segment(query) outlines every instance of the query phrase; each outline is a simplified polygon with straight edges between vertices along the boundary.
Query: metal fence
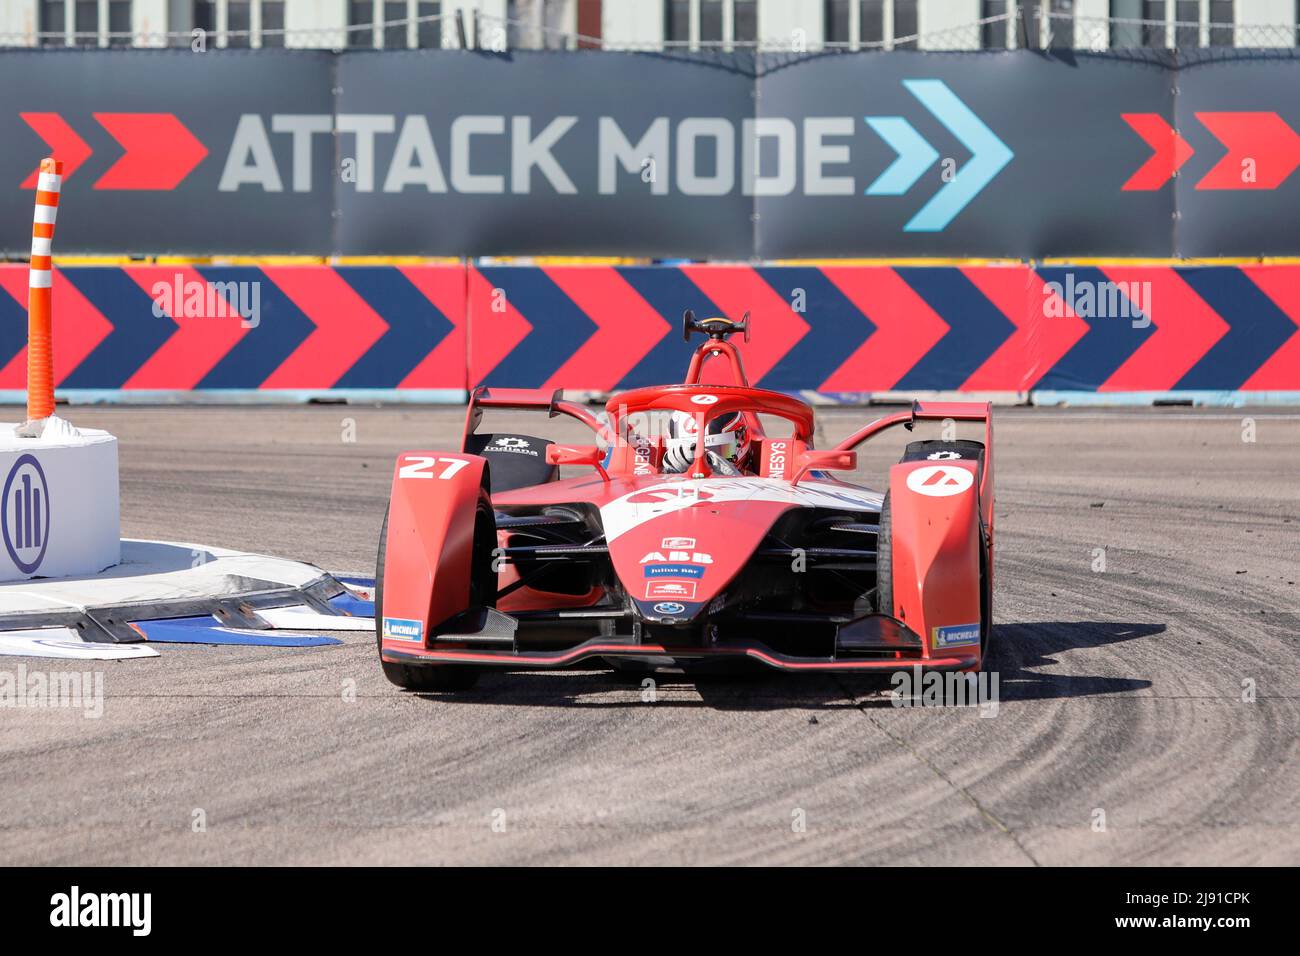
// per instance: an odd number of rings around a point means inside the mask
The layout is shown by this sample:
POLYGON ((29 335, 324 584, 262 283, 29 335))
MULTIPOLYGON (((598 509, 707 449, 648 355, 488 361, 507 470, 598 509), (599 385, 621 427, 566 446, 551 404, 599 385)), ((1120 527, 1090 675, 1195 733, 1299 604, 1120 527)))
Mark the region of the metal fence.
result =
POLYGON ((1204 19, 1094 17, 1054 12, 1039 3, 1020 3, 1015 9, 940 29, 907 31, 889 36, 837 40, 824 28, 818 35, 799 28, 786 37, 749 40, 677 40, 617 41, 552 26, 541 20, 494 16, 476 10, 378 19, 374 21, 313 28, 204 29, 140 32, 107 30, 79 31, 74 29, 0 33, 0 46, 75 47, 231 47, 291 46, 320 49, 368 48, 397 49, 440 47, 503 52, 514 49, 598 49, 616 51, 688 50, 774 52, 805 52, 810 50, 979 49, 1051 48, 1094 50, 1133 48, 1180 50, 1211 47, 1272 48, 1297 46, 1297 24, 1224 23, 1204 19))

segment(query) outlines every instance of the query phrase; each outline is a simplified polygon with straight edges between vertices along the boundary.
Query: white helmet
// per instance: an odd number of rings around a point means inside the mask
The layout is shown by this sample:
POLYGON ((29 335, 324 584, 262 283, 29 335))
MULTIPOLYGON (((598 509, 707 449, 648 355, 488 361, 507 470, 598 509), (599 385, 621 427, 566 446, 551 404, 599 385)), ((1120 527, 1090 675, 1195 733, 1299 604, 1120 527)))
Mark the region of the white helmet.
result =
MULTIPOLYGON (((739 411, 713 418, 706 427, 705 450, 710 459, 720 459, 736 469, 744 461, 751 448, 743 416, 739 411)), ((663 467, 666 472, 682 473, 688 470, 696 457, 698 424, 695 414, 674 410, 669 420, 669 437, 665 443, 663 467)))

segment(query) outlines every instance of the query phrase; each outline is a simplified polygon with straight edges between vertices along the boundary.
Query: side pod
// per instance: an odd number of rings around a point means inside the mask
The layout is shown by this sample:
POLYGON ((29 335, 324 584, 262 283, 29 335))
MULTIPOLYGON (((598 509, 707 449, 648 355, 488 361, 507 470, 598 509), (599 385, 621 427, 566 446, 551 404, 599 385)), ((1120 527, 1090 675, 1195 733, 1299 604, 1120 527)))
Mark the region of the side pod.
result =
POLYGON ((981 605, 980 559, 981 521, 976 462, 963 460, 913 461, 892 465, 890 472, 890 494, 894 615, 924 640, 925 657, 970 653, 974 664, 980 657, 981 605))
POLYGON ((447 620, 469 608, 476 509, 486 493, 487 460, 479 456, 444 452, 405 452, 397 458, 391 490, 383 573, 382 645, 397 650, 429 646, 429 640, 447 620))

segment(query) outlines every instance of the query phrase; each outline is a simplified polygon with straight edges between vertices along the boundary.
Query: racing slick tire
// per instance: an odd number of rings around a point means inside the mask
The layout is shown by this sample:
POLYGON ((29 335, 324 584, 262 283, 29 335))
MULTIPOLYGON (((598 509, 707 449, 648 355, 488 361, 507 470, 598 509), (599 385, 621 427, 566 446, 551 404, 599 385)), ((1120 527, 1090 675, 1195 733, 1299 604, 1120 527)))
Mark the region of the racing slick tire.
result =
POLYGON ((892 577, 892 524, 889 491, 884 496, 879 517, 879 528, 877 536, 876 585, 876 609, 878 613, 894 616, 892 577))
MULTIPOLYGON (((383 578, 389 514, 386 508, 379 540, 375 581, 375 622, 377 646, 380 652, 382 669, 388 680, 396 686, 413 691, 457 691, 471 689, 477 682, 481 669, 471 665, 452 664, 411 666, 382 661, 383 578)), ((476 512, 470 588, 470 607, 492 603, 496 588, 496 574, 492 569, 492 550, 495 546, 495 518, 488 496, 485 490, 480 496, 476 512)))

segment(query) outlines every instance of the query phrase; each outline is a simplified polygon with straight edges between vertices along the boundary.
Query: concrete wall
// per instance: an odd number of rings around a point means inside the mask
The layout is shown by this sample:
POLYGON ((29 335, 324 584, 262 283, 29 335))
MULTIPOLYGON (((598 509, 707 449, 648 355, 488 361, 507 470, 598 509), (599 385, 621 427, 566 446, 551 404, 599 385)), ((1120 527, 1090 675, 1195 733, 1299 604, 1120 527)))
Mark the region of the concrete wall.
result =
POLYGON ((824 32, 824 5, 818 0, 760 0, 758 10, 758 34, 761 41, 784 44, 802 41, 808 50, 820 48, 824 32))
POLYGON ((132 30, 137 34, 158 34, 135 43, 139 46, 161 47, 167 45, 165 34, 169 28, 169 7, 168 0, 135 0, 132 9, 132 30))
POLYGON ((1102 21, 1109 15, 1110 7, 1109 0, 1075 0, 1076 20, 1074 27, 1074 48, 1099 51, 1108 49, 1110 32, 1108 26, 1102 21))
POLYGON ((0 5, 0 44, 12 46, 35 46, 35 34, 37 30, 37 0, 5 0, 0 5))
POLYGON ((1294 45, 1297 14, 1296 3, 1291 0, 1239 0, 1235 5, 1236 31, 1236 45, 1246 47, 1282 47, 1294 45), (1260 29, 1260 27, 1287 26, 1292 27, 1289 38, 1285 31, 1260 29))
POLYGON ((981 18, 981 0, 920 0, 918 7, 918 21, 919 31, 922 36, 921 49, 980 49, 980 28, 974 24, 981 18), (926 34, 932 34, 927 40, 926 34))
POLYGON ((664 8, 662 0, 605 0, 602 4, 602 35, 606 42, 614 44, 658 44, 664 40, 664 8))
POLYGON ((285 12, 286 46, 293 48, 325 47, 338 48, 347 46, 347 36, 343 28, 347 23, 347 0, 314 0, 305 4, 299 0, 287 0, 285 12), (294 35, 292 31, 321 30, 326 32, 294 35))
POLYGON ((460 46, 455 17, 457 13, 463 11, 472 44, 476 42, 472 34, 474 13, 476 9, 482 14, 497 19, 481 21, 480 26, 483 33, 482 45, 489 48, 493 46, 496 30, 505 28, 505 24, 498 22, 507 18, 508 8, 507 0, 443 0, 441 11, 446 18, 442 22, 442 42, 444 47, 455 48, 460 46))

